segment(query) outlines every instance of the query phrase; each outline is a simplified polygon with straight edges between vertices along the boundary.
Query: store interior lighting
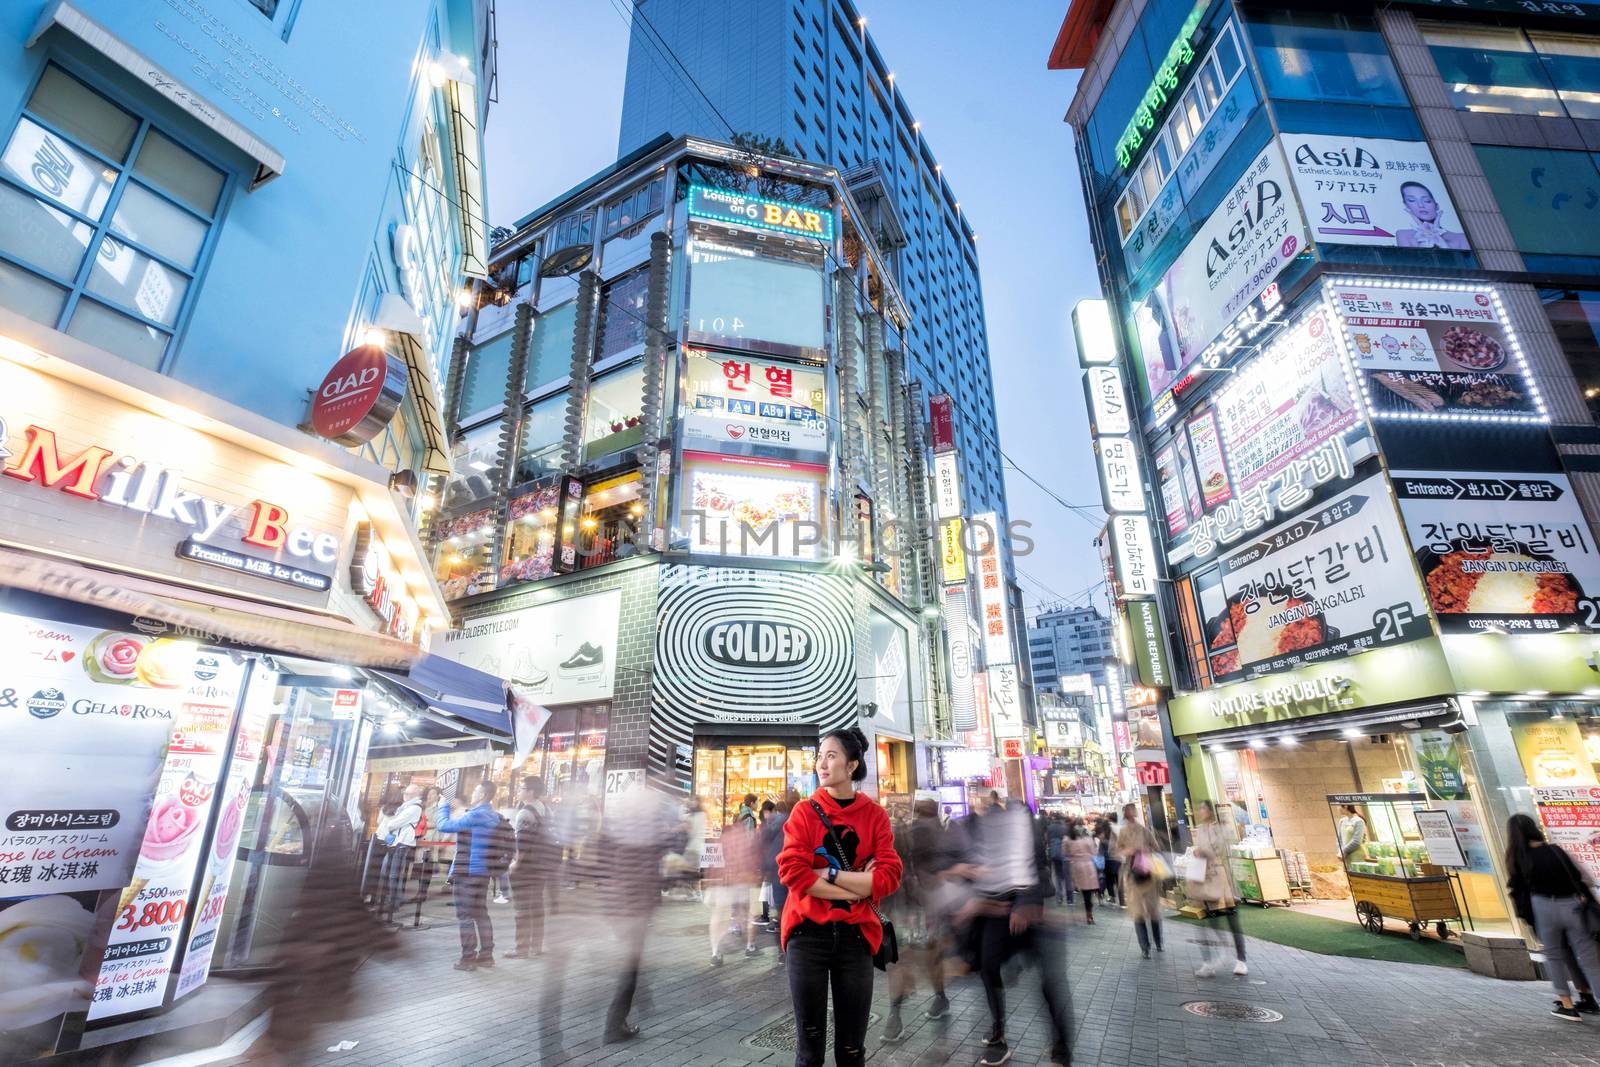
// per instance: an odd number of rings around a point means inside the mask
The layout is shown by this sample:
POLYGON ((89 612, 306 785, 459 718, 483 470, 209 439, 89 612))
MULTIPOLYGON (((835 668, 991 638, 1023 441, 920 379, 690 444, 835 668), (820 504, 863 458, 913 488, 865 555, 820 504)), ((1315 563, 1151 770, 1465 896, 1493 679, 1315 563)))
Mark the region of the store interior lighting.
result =
POLYGON ((1364 736, 1361 730, 1351 727, 1346 727, 1341 732, 1342 736, 1347 739, 1357 739, 1364 736))

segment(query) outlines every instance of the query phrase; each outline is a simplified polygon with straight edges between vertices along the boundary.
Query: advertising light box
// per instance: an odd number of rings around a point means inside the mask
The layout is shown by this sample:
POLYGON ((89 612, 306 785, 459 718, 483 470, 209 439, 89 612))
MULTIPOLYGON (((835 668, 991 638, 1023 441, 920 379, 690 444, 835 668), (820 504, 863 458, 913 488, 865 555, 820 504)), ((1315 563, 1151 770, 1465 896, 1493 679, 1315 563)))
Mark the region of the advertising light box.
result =
POLYGON ((1333 437, 1353 427, 1359 419, 1354 392, 1342 358, 1331 315, 1319 303, 1306 312, 1265 351, 1243 366, 1218 395, 1216 405, 1233 488, 1241 493, 1274 476, 1333 437))
POLYGON ((789 450, 825 452, 828 447, 825 377, 820 369, 688 348, 686 361, 685 408, 681 421, 686 445, 723 451, 742 450, 747 445, 789 450))
POLYGON ((1292 260, 1304 249, 1307 239, 1304 222, 1295 203, 1288 173, 1276 143, 1268 145, 1251 163, 1134 314, 1148 394, 1154 400, 1178 382, 1212 342, 1268 289, 1292 260))
POLYGON ((1113 557, 1118 581, 1123 598, 1143 598, 1156 596, 1157 582, 1156 557, 1148 519, 1141 515, 1112 515, 1109 521, 1113 557))
POLYGON ((1001 542, 1004 531, 996 513, 989 512, 975 516, 972 525, 977 530, 973 535, 977 558, 977 573, 985 665, 992 671, 997 666, 1014 662, 1001 542))
POLYGON ((1107 509, 1114 512, 1137 513, 1144 511, 1144 498, 1138 458, 1138 449, 1130 437, 1100 437, 1093 443, 1098 456, 1103 501, 1107 509))
POLYGON ((1096 435, 1116 435, 1130 433, 1129 411, 1121 371, 1116 366, 1097 366, 1086 369, 1083 376, 1086 399, 1091 421, 1091 432, 1096 435))
POLYGON ((1388 247, 1469 250, 1470 245, 1431 152, 1424 142, 1314 134, 1283 134, 1280 141, 1315 240, 1322 244, 1350 244, 1388 247))
POLYGON ((1600 555, 1568 478, 1555 474, 1517 475, 1489 472, 1394 471, 1391 476, 1419 569, 1444 633, 1478 632, 1491 627, 1513 633, 1600 629, 1600 555))
POLYGON ((1321 506, 1275 528, 1219 559, 1219 567, 1193 579, 1214 675, 1219 682, 1259 676, 1432 635, 1428 614, 1382 474, 1375 474, 1321 506))
POLYGON ((1418 282, 1399 283, 1370 279, 1337 279, 1328 289, 1341 319, 1351 359, 1357 369, 1366 405, 1374 418, 1543 422, 1544 408, 1498 294, 1492 286, 1418 282))
POLYGON ((748 459, 684 452, 685 518, 690 534, 690 550, 696 552, 812 559, 819 556, 823 541, 822 496, 828 468, 820 465, 748 459))
POLYGON ((943 452, 935 455, 934 468, 936 518, 943 520, 954 518, 961 516, 961 500, 958 459, 956 452, 943 452))

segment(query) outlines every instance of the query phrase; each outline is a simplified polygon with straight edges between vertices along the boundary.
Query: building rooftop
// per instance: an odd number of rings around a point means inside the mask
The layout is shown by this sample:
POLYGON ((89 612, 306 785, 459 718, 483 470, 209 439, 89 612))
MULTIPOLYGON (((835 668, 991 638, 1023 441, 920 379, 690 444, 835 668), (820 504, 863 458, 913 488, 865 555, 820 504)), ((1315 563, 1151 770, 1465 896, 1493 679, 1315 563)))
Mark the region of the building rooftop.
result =
POLYGON ((1053 70, 1083 69, 1087 64, 1115 5, 1115 0, 1072 0, 1051 50, 1047 68, 1053 70))

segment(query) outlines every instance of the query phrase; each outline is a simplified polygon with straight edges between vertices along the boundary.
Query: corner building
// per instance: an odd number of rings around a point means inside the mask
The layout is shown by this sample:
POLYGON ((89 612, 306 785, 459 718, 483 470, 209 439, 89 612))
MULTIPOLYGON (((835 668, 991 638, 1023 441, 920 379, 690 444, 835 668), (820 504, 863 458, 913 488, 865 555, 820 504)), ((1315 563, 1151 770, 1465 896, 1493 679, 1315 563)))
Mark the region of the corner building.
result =
MULTIPOLYGON (((14 1064, 61 1052, 95 1058, 127 1038, 219 1037, 256 1015, 257 987, 235 979, 275 963, 312 861, 349 854, 351 828, 374 814, 360 789, 369 755, 398 733, 457 739, 465 722, 415 698, 428 636, 450 619, 419 532, 428 482, 448 469, 441 380, 465 277, 485 270, 480 134, 495 82, 492 5, 461 0, 399 0, 378 20, 351 4, 72 1, 8 3, 0 13, 0 568, 0 746, 6 753, 0 916, 26 942, 44 925, 61 936, 30 978, 29 1007, 7 1017, 0 1058, 14 1064)), ((499 683, 485 681, 473 729, 504 738, 510 728, 499 683)))
MULTIPOLYGON (((792 156, 834 166, 870 221, 865 225, 900 291, 910 316, 905 333, 885 340, 905 353, 907 377, 926 399, 942 393, 954 397, 954 442, 966 516, 996 513, 1004 526, 1009 520, 979 265, 977 236, 896 79, 892 62, 881 53, 853 0, 789 0, 754 4, 738 0, 645 0, 633 13, 618 151, 626 154, 665 131, 722 141, 747 133, 784 142, 792 156)), ((1026 627, 1009 556, 1005 565, 1013 635, 1026 627)), ((1025 654, 1005 660, 1025 665, 1025 654)))
POLYGON ((768 799, 809 793, 819 733, 858 721, 875 742, 868 786, 885 799, 907 800, 916 783, 931 783, 927 741, 948 735, 921 421, 907 404, 905 355, 887 340, 908 328, 909 314, 881 257, 861 236, 862 211, 834 170, 690 138, 660 138, 523 218, 494 248, 489 282, 479 287, 449 388, 458 431, 455 470, 432 534, 438 578, 461 625, 434 642, 434 652, 503 678, 551 715, 521 773, 541 775, 562 803, 592 803, 647 779, 656 786, 699 797, 713 835, 732 820, 745 793, 768 799))
POLYGON ((1594 874, 1600 874, 1600 705, 1600 561, 1595 542, 1600 347, 1590 311, 1600 297, 1599 176, 1599 46, 1589 5, 1397 4, 1379 8, 1084 0, 1072 4, 1051 53, 1052 67, 1082 71, 1069 111, 1114 339, 1079 358, 1132 412, 1131 427, 1098 425, 1097 452, 1117 539, 1120 596, 1131 605, 1155 597, 1174 671, 1162 703, 1172 754, 1181 753, 1190 800, 1215 799, 1239 835, 1232 866, 1248 898, 1345 898, 1364 923, 1450 931, 1458 915, 1478 932, 1514 931, 1501 868, 1502 828, 1511 811, 1531 813, 1594 874), (1147 523, 1160 583, 1135 565, 1147 523))

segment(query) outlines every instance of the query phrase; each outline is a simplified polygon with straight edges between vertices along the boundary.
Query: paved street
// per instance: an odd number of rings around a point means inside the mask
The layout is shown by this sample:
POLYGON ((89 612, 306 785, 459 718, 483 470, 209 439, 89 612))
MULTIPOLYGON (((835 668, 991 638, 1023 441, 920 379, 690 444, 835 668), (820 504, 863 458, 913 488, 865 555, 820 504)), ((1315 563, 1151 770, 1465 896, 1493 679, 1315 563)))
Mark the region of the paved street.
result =
MULTIPOLYGON (((1074 911, 1069 962, 1077 1023, 1075 1062, 1144 1065, 1183 1063, 1306 1064, 1600 1064, 1600 1022, 1563 1023, 1546 1014, 1550 1001, 1545 983, 1500 983, 1463 970, 1332 958, 1251 940, 1249 978, 1196 979, 1195 928, 1168 923, 1169 951, 1148 962, 1140 960, 1131 926, 1119 911, 1101 909, 1096 927, 1084 927, 1074 911), (1188 1014, 1182 1005, 1199 1000, 1233 1000, 1281 1014, 1271 1023, 1221 1021, 1188 1014)), ((450 969, 458 948, 447 908, 433 918, 433 929, 402 934, 404 951, 374 958, 360 969, 354 1015, 315 1034, 304 1062, 350 1065, 504 1064, 773 1065, 793 1062, 787 986, 772 948, 750 961, 733 952, 720 970, 708 967, 704 906, 676 901, 663 907, 651 932, 645 976, 633 1016, 645 1033, 627 1045, 603 1045, 600 1040, 619 950, 602 918, 584 921, 586 933, 568 968, 560 1027, 537 1009, 548 961, 503 961, 491 972, 463 974, 450 969), (346 1053, 323 1051, 341 1040, 358 1042, 346 1053)), ((868 1048, 872 1064, 925 1066, 976 1063, 987 1011, 974 976, 953 984, 951 1014, 940 1023, 926 1020, 915 997, 903 1041, 886 1045, 880 1037, 887 1004, 886 982, 877 982, 868 1048)), ((1011 999, 1010 1033, 1022 1066, 1049 1062, 1046 1025, 1035 982, 1025 979, 1011 999)), ((503 952, 511 936, 510 907, 492 908, 503 952)))

